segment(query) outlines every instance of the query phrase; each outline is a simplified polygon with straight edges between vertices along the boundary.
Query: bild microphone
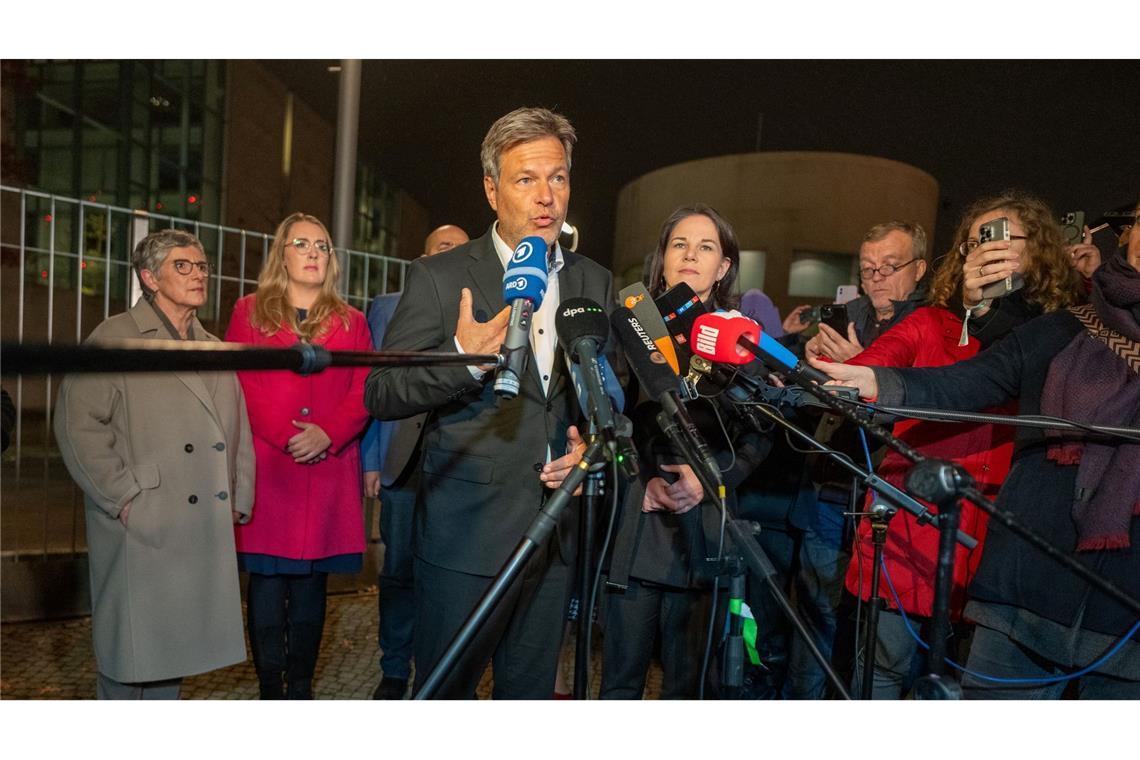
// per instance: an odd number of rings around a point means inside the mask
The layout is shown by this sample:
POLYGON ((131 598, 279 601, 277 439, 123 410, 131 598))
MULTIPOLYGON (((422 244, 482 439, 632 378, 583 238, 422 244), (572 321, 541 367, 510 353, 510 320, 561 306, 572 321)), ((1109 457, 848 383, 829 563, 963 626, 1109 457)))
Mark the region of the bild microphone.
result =
POLYGON ((821 385, 831 380, 827 375, 803 363, 789 350, 772 337, 761 330, 759 324, 743 316, 729 316, 724 313, 701 314, 694 322, 691 345, 696 354, 714 362, 733 364, 747 364, 755 357, 760 359, 773 370, 785 373, 793 380, 802 383, 810 380, 821 385))
POLYGON ((534 311, 539 309, 546 291, 548 277, 546 259, 548 247, 546 241, 538 236, 530 236, 523 239, 516 248, 505 271, 503 279, 503 300, 511 306, 510 318, 504 342, 500 350, 502 360, 496 370, 494 382, 494 392, 500 397, 510 399, 518 396, 521 378, 526 369, 530 327, 534 311))
POLYGON ((572 298, 564 301, 559 305, 555 320, 556 331, 559 342, 566 356, 581 367, 588 398, 588 408, 584 409, 605 439, 607 447, 613 452, 616 447, 615 421, 612 403, 604 389, 599 357, 609 335, 609 323, 603 307, 588 298, 572 298))

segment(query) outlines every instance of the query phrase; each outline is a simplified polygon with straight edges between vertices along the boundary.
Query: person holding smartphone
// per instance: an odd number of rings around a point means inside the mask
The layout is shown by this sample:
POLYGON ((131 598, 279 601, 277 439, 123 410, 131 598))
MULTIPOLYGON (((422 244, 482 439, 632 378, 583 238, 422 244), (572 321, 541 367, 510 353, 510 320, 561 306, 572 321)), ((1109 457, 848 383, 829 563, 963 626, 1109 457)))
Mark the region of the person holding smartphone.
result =
POLYGON ((822 321, 818 333, 805 345, 805 356, 817 358, 823 356, 836 361, 844 361, 860 352, 880 335, 923 303, 926 289, 920 286, 927 271, 925 230, 914 222, 892 221, 876 225, 867 232, 860 247, 859 270, 863 295, 845 305, 849 321, 842 332, 822 321))
POLYGON ((972 209, 988 206, 975 214, 967 236, 957 245, 962 267, 961 306, 964 324, 961 342, 965 345, 968 335, 978 339, 984 347, 1008 333, 1012 328, 1046 312, 1069 305, 1079 292, 1077 278, 1065 245, 1061 229, 1048 205, 1024 191, 1010 190, 973 204, 972 209), (1008 227, 1008 239, 986 239, 983 230, 996 223, 1008 227), (1004 287, 1007 282, 1015 289, 1004 287))
MULTIPOLYGON (((1127 231, 1127 248, 1112 255, 1093 274, 1094 288, 1089 304, 1057 309, 1014 328, 1010 334, 969 360, 940 368, 900 369, 812 361, 813 365, 843 385, 858 387, 861 397, 876 399, 880 404, 976 410, 1014 402, 1021 414, 1055 416, 1095 425, 1140 427, 1140 233, 1132 225, 1127 231)), ((1060 699, 1072 679, 1080 699, 1140 699, 1140 642, 1122 639, 1134 633, 1135 614, 997 522, 991 525, 963 615, 977 625, 962 683, 965 698, 1002 699, 1060 699), (1115 655, 1088 669, 1111 649, 1115 655)), ((1079 433, 1018 428, 1010 473, 1001 484, 995 505, 1063 552, 1080 559, 1133 597, 1140 595, 1140 500, 1140 448, 1121 439, 1079 433)), ((1024 211, 1018 214, 1031 241, 1033 223, 1024 211)), ((1047 265, 1026 268, 1026 292, 1034 292, 1031 272, 1047 265)), ((1040 224, 1056 226, 1051 213, 1040 224)))

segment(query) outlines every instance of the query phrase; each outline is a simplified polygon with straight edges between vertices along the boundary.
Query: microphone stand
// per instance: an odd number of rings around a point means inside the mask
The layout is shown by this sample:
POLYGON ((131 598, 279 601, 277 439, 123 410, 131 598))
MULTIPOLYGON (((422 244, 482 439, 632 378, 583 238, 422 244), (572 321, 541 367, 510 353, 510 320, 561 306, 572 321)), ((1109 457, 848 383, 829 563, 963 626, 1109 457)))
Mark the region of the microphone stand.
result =
POLYGON ((561 515, 577 487, 583 483, 591 469, 599 462, 604 463, 603 451, 605 445, 601 437, 595 437, 586 450, 581 461, 571 471, 535 516, 515 549, 479 601, 412 699, 427 700, 436 696, 468 647, 485 624, 505 594, 539 546, 551 536, 561 515))
MULTIPOLYGON (((605 456, 590 465, 583 490, 581 516, 578 527, 577 598, 572 601, 570 620, 576 623, 576 638, 573 695, 574 700, 589 699, 589 694, 587 687, 590 665, 588 654, 594 611, 592 595, 592 569, 594 562, 595 517, 598 513, 602 497, 605 492, 605 456)), ((602 436, 598 435, 591 424, 591 442, 602 441, 602 436)))
POLYGON ((960 501, 965 498, 1019 536, 1069 569, 1098 590, 1115 599, 1140 616, 1140 603, 1110 581, 1052 545, 1035 531, 1018 523, 1012 513, 999 509, 978 491, 972 477, 960 467, 950 462, 927 457, 880 425, 863 420, 829 392, 811 381, 801 365, 790 369, 780 368, 786 375, 834 411, 862 428, 915 464, 906 479, 906 485, 916 495, 939 506, 938 524, 941 532, 931 622, 929 674, 919 679, 915 687, 916 699, 955 699, 960 697, 960 688, 957 683, 944 678, 946 641, 950 631, 950 599, 952 587, 955 537, 960 519, 960 501))
POLYGON ((132 340, 103 341, 98 344, 70 345, 11 343, 0 343, 0 365, 4 374, 93 373, 270 370, 288 370, 307 375, 332 367, 367 366, 455 366, 499 364, 502 358, 495 354, 466 354, 442 352, 398 351, 330 351, 320 345, 301 343, 285 348, 266 348, 231 342, 203 341, 132 340))
MULTIPOLYGON (((736 519, 726 507, 724 485, 715 481, 700 463, 700 458, 692 451, 688 440, 669 415, 662 412, 658 418, 658 423, 701 482, 707 497, 714 502, 721 512, 726 530, 736 554, 725 562, 733 577, 741 573, 743 563, 765 583, 775 599, 805 641, 812 656, 818 662, 842 699, 851 699, 850 694, 829 661, 818 648, 801 617, 795 611, 777 580, 777 572, 769 557, 752 537, 753 525, 746 521, 736 519)), ((729 689, 737 689, 737 660, 742 674, 743 654, 726 653, 726 673, 730 678, 729 689)), ((738 647, 743 647, 743 638, 736 634, 730 641, 738 647)))

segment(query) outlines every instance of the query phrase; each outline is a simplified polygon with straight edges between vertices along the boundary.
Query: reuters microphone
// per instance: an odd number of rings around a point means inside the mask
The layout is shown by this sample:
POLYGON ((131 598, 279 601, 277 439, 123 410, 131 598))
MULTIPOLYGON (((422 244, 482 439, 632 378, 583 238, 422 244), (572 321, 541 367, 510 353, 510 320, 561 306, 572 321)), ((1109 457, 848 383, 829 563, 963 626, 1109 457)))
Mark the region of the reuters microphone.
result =
POLYGON ((530 328, 534 311, 540 308, 546 291, 548 278, 546 257, 548 248, 546 241, 537 235, 523 238, 516 248, 510 260, 503 277, 503 301, 511 306, 510 317, 504 342, 500 350, 502 360, 496 370, 493 388, 497 396, 509 399, 515 398, 519 393, 521 377, 526 370, 530 328))
POLYGON ((742 316, 734 316, 720 312, 701 314, 695 321, 691 337, 691 346, 695 353, 713 362, 738 365, 748 363, 757 357, 773 370, 785 373, 793 380, 802 383, 810 380, 821 385, 831 380, 827 375, 803 363, 788 349, 770 336, 764 333, 757 322, 742 316))

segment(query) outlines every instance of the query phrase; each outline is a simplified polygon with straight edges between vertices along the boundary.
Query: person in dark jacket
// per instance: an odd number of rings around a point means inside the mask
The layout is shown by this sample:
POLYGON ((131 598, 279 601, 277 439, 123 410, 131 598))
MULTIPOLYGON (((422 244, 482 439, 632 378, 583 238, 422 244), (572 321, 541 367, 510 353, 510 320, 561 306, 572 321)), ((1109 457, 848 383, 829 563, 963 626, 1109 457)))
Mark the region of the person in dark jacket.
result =
MULTIPOLYGON (((702 572, 705 556, 715 556, 721 518, 718 508, 706 498, 696 474, 671 447, 654 421, 659 405, 647 400, 632 412, 641 462, 639 478, 626 489, 614 543, 606 601, 606 633, 604 642, 601 693, 603 699, 641 699, 655 640, 659 640, 664 677, 661 695, 664 700, 697 697, 710 598, 708 579, 702 572)), ((732 309, 739 304, 733 288, 739 263, 739 248, 732 227, 712 208, 700 204, 679 208, 663 224, 657 248, 649 263, 649 292, 655 297, 679 283, 687 283, 710 309, 732 309)), ((720 462, 727 491, 730 495, 767 452, 760 436, 730 430, 728 440, 717 424, 718 401, 688 404, 691 415, 720 462)))
MULTIPOLYGON (((1140 230, 1129 228, 1127 249, 1110 257, 1094 274, 1090 304, 1050 313, 1014 329, 1012 333, 969 361, 934 369, 891 369, 811 362, 841 384, 857 386, 862 396, 887 404, 978 410, 1018 398, 1020 413, 1056 416, 1089 424, 1140 427, 1140 230)), ((1077 679, 1078 696, 1088 699, 1140 699, 1140 643, 1130 639, 1140 622, 1133 611, 1099 591, 997 522, 990 525, 986 548, 970 591, 965 616, 978 624, 962 684, 966 698, 1059 699, 1070 675, 1097 666, 1077 679), (1120 649, 1111 659, 1097 660, 1119 643, 1120 649)), ((1136 599, 1140 592, 1140 446, 1135 442, 1076 433, 1019 428, 1011 470, 996 504, 1062 551, 1078 558, 1136 599)))

